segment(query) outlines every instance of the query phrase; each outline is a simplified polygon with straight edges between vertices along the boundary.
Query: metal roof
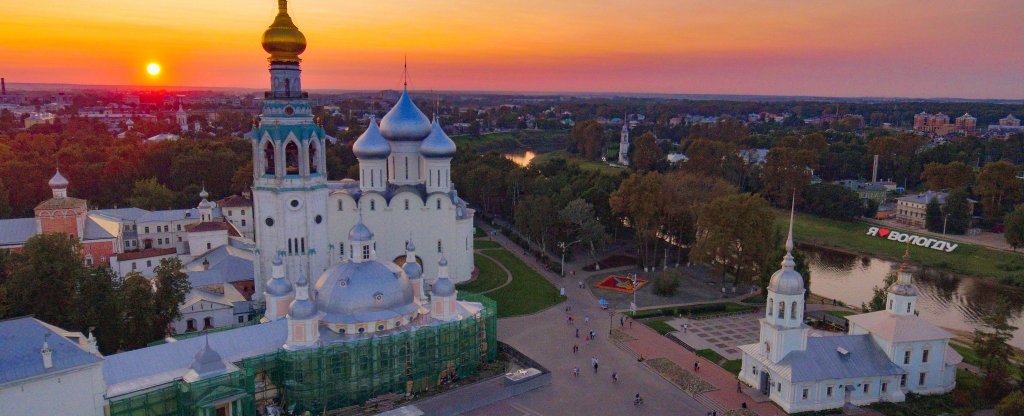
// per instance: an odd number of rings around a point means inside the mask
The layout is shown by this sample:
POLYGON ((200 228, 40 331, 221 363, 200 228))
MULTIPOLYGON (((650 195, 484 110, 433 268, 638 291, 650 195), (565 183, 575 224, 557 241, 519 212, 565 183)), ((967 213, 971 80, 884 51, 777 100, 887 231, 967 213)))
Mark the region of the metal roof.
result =
POLYGON ((36 234, 37 228, 37 223, 35 218, 18 218, 10 219, 0 220, 0 245, 20 245, 36 234))
POLYGON ((102 358, 96 356, 70 340, 62 336, 48 325, 32 317, 25 317, 0 321, 0 385, 45 374, 58 372, 100 362, 102 358), (44 369, 41 351, 44 338, 52 350, 52 368, 44 369))
POLYGON ((806 349, 802 351, 791 351, 779 363, 774 364, 760 353, 759 344, 748 344, 739 348, 768 367, 779 376, 794 383, 814 381, 886 376, 905 374, 904 370, 892 362, 888 357, 874 342, 869 334, 862 335, 849 335, 814 337, 808 337, 806 349), (846 350, 846 354, 840 353, 839 348, 846 350))
POLYGON ((109 209, 93 210, 89 211, 89 215, 99 215, 110 219, 124 221, 135 221, 151 212, 140 208, 129 207, 131 208, 121 208, 109 209))
POLYGON ((948 332, 915 315, 897 315, 885 310, 865 314, 853 315, 846 317, 850 323, 863 328, 875 335, 892 342, 907 342, 950 339, 952 335, 948 332))
POLYGON ((92 219, 87 217, 84 226, 83 241, 110 239, 116 238, 111 234, 92 219))
POLYGON ((255 255, 251 252, 228 245, 218 247, 195 257, 192 261, 184 265, 183 269, 191 272, 208 271, 218 272, 222 275, 225 282, 234 282, 254 279, 254 267, 255 255), (208 267, 204 265, 204 261, 210 262, 208 267))

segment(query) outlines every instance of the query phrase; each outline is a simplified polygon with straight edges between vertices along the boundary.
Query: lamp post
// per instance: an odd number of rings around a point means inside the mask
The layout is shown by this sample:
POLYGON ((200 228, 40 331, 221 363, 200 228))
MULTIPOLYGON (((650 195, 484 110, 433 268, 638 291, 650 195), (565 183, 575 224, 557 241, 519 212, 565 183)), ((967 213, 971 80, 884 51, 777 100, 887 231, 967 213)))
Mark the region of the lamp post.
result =
POLYGON ((633 298, 631 305, 631 311, 635 314, 637 308, 636 301, 636 296, 638 277, 637 273, 632 273, 629 277, 630 279, 633 298))
POLYGON ((945 235, 946 233, 946 228, 948 220, 948 218, 950 214, 948 212, 944 217, 943 230, 942 234, 945 235))
POLYGON ((565 255, 568 248, 575 244, 580 242, 582 240, 578 240, 568 243, 564 242, 560 242, 556 245, 561 248, 562 252, 561 256, 560 273, 560 277, 564 277, 564 273, 565 255))
POLYGON ((608 310, 609 316, 609 337, 612 333, 613 325, 613 319, 615 312, 612 308, 608 310))

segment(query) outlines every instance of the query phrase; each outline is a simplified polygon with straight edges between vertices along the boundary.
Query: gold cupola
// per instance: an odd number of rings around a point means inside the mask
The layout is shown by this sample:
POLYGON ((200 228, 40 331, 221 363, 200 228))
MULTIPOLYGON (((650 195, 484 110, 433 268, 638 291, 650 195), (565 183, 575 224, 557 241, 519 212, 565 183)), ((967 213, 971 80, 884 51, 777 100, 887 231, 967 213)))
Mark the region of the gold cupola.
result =
POLYGON ((273 62, 296 63, 300 62, 299 55, 304 52, 306 45, 305 37, 292 21, 287 12, 287 0, 278 0, 279 6, 279 12, 274 21, 263 34, 261 43, 264 50, 270 54, 268 61, 273 62))

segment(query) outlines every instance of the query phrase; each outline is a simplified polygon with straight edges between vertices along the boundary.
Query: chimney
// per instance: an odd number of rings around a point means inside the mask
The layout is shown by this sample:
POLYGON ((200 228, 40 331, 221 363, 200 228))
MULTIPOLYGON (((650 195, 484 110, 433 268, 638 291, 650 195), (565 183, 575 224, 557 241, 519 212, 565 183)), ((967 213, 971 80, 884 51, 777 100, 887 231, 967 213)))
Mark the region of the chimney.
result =
POLYGON ((6 95, 6 89, 5 80, 4 78, 0 78, 0 95, 6 95))
POLYGON ((879 155, 874 155, 873 161, 872 178, 872 183, 878 182, 877 181, 877 177, 879 162, 879 155))
POLYGON ((44 336, 44 341, 43 346, 40 352, 42 356, 44 369, 49 369, 53 367, 52 359, 52 355, 53 351, 48 345, 47 340, 45 339, 49 337, 49 333, 44 336))

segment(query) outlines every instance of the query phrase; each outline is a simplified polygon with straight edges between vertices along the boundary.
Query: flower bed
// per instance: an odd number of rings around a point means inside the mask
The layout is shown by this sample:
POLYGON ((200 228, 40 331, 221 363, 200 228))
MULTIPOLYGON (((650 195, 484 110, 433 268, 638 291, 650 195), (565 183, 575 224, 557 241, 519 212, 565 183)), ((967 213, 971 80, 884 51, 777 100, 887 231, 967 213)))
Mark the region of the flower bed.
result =
POLYGON ((630 294, 636 289, 642 288, 648 281, 644 279, 637 279, 637 288, 633 288, 631 280, 627 277, 618 275, 610 275, 595 286, 598 288, 630 294))
POLYGON ((648 366, 679 387, 686 392, 694 395, 716 390, 711 384, 696 376, 688 371, 683 369, 667 358, 655 358, 644 361, 648 366))

